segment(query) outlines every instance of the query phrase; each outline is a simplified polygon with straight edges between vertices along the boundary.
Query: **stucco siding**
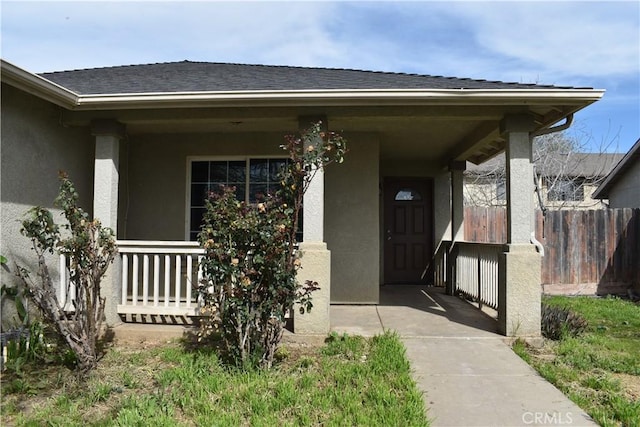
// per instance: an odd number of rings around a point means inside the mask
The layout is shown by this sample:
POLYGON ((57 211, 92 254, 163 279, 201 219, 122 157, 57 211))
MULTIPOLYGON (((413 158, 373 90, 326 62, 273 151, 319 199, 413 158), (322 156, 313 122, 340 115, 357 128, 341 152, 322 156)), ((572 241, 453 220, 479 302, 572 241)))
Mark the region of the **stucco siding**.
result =
MULTIPOLYGON (((129 184, 120 188, 124 194, 126 217, 121 220, 126 239, 155 240, 186 240, 187 175, 189 158, 239 158, 255 156, 284 156, 285 152, 279 148, 283 141, 282 134, 148 134, 132 137, 125 148, 128 173, 120 178, 129 184)), ((343 164, 328 166, 325 175, 325 240, 331 253, 331 302, 377 303, 379 284, 379 215, 378 205, 379 143, 374 135, 346 135, 349 151, 343 164)))
MULTIPOLYGON (((88 128, 70 128, 60 125, 60 111, 58 107, 9 86, 3 84, 1 103, 2 108, 0 169, 1 173, 0 197, 2 206, 1 213, 0 253, 9 259, 9 268, 13 269, 14 262, 35 269, 35 257, 30 248, 30 241, 20 234, 20 222, 27 210, 36 205, 51 208, 59 190, 58 171, 65 170, 77 187, 82 208, 91 213, 93 196, 93 163, 94 141, 88 128)), ((15 280, 14 275, 2 270, 2 283, 9 284, 15 280)), ((52 259, 51 265, 52 273, 57 274, 57 263, 52 259)), ((59 211, 54 210, 55 219, 60 222, 59 211)))
POLYGON ((186 239, 188 159, 193 157, 210 158, 245 158, 249 156, 279 156, 286 157, 286 153, 278 147, 283 143, 283 134, 237 134, 211 133, 209 134, 153 134, 139 135, 131 138, 126 149, 127 153, 128 172, 123 178, 128 181, 128 185, 120 190, 127 194, 122 197, 126 214, 123 221, 125 239, 140 240, 167 240, 182 241, 186 239))
POLYGON ((380 279, 379 260, 380 256, 379 243, 380 218, 379 209, 379 141, 374 134, 354 134, 346 136, 349 150, 342 165, 330 165, 325 172, 325 238, 331 254, 331 303, 378 303, 380 279))
POLYGON ((640 208, 640 162, 636 162, 633 166, 627 170, 611 188, 609 192, 609 197, 610 207, 617 208, 629 207, 630 208, 640 208))

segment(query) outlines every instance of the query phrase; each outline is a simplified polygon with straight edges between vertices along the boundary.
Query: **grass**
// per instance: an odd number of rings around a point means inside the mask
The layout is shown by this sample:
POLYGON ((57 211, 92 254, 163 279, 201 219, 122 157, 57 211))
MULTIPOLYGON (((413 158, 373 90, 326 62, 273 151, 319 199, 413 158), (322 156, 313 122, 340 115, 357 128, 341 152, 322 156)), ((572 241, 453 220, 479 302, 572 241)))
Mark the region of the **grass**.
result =
POLYGON ((514 346, 514 350, 544 377, 556 386, 571 399, 582 408, 602 426, 615 426, 636 427, 640 426, 640 307, 628 301, 615 298, 570 297, 545 297, 544 302, 550 305, 562 307, 573 311, 584 317, 588 323, 587 331, 575 338, 568 335, 557 341, 547 341, 541 349, 531 348, 518 341, 514 346))
POLYGON ((193 426, 200 425, 238 426, 309 425, 428 426, 422 396, 412 379, 404 348, 396 334, 387 333, 368 339, 356 336, 330 335, 322 347, 284 346, 278 352, 279 362, 271 371, 241 371, 222 365, 214 351, 204 349, 190 350, 178 342, 147 349, 111 348, 87 383, 79 383, 70 372, 62 374, 59 366, 42 367, 17 375, 6 372, 2 377, 2 425, 31 426, 49 425, 54 426, 193 426))

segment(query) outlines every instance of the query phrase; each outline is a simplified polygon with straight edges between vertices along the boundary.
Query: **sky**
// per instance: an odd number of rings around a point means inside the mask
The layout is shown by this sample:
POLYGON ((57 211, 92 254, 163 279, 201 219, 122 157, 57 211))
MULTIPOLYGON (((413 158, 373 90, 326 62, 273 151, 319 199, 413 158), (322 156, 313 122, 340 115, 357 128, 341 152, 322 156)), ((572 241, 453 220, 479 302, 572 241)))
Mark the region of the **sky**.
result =
POLYGON ((503 81, 605 89, 604 98, 577 114, 570 133, 586 151, 626 152, 640 137, 640 1, 504 1, 500 2, 478 1, 372 1, 253 1, 192 1, 9 1, 1 0, 1 58, 34 73, 109 66, 190 60, 201 61, 323 67, 424 74, 503 81))

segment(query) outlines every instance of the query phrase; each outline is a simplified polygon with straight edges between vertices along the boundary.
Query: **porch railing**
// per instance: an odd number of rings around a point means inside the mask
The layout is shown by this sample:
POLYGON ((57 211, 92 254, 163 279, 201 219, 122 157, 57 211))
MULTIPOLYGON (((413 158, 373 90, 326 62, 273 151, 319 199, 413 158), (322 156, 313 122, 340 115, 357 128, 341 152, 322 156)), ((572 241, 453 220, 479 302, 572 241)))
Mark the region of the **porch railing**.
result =
POLYGON ((118 249, 121 256, 121 300, 117 307, 118 314, 193 316, 197 314, 196 293, 194 289, 201 278, 198 266, 204 252, 196 242, 160 241, 118 241, 118 249))
POLYGON ((441 241, 432 259, 431 266, 433 274, 433 286, 440 287, 446 287, 447 280, 448 260, 451 247, 451 241, 441 241))
POLYGON ((460 293, 478 302, 479 306, 486 305, 498 310, 498 292, 499 270, 498 266, 499 256, 504 250, 502 244, 492 244, 461 242, 455 242, 455 291, 460 293))

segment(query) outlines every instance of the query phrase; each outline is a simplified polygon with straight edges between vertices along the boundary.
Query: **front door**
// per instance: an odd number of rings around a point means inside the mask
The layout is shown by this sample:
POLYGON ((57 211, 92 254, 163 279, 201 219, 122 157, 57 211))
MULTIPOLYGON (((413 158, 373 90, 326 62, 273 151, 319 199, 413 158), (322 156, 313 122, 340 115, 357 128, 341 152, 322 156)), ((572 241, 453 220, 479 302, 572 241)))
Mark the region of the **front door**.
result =
POLYGON ((384 183, 384 228, 383 233, 384 245, 384 284, 417 284, 426 282, 425 271, 431 258, 433 250, 432 221, 432 181, 425 178, 385 178, 384 183))

